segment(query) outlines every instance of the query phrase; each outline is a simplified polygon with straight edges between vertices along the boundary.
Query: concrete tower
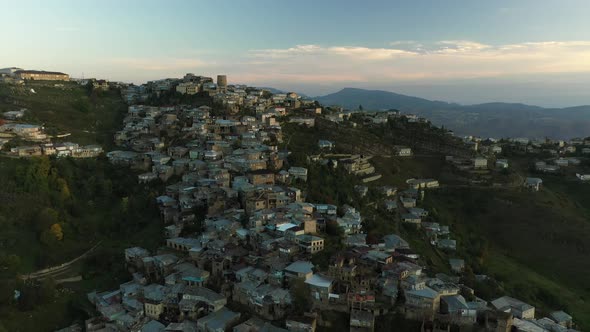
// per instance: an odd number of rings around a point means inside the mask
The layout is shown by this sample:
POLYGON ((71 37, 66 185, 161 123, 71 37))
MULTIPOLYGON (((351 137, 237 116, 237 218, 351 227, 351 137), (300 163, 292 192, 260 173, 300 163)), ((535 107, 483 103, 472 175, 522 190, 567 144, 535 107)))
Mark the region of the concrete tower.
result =
POLYGON ((218 75, 217 78, 217 83, 218 89, 222 91, 226 91, 227 89, 227 76, 225 75, 218 75))

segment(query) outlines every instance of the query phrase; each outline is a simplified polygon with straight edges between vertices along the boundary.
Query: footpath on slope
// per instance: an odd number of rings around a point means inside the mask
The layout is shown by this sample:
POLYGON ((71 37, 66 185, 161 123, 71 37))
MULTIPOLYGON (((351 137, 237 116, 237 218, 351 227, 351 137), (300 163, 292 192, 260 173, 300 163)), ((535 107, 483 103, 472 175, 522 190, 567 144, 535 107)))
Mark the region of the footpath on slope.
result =
POLYGON ((62 274, 70 268, 73 264, 86 257, 94 251, 97 247, 101 245, 102 241, 99 241, 98 243, 88 250, 79 256, 65 263, 55 266, 39 270, 25 275, 21 275, 20 278, 24 280, 30 280, 41 279, 57 275, 62 274))

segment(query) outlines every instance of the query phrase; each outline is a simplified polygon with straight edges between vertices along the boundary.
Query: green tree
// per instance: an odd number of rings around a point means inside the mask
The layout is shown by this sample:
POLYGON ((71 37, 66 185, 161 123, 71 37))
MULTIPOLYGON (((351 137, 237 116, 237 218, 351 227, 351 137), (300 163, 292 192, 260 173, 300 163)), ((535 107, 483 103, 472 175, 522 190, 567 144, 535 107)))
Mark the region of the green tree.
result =
POLYGON ((82 98, 77 100, 72 103, 72 107, 82 113, 89 113, 90 109, 90 104, 88 100, 86 99, 82 99, 82 98))
POLYGON ((90 79, 85 86, 86 87, 84 87, 88 96, 90 96, 94 90, 93 82, 90 79))
POLYGON ((326 233, 331 236, 343 237, 344 235, 344 230, 340 227, 336 221, 331 220, 326 223, 326 233))
POLYGON ((66 180, 62 178, 58 178, 56 181, 56 186, 60 196, 61 202, 65 201, 70 198, 71 194, 68 184, 66 180))
POLYGON ((123 214, 127 214, 129 210, 129 197, 123 197, 122 199, 121 197, 120 208, 120 209, 123 214))
POLYGON ((51 169, 51 163, 49 159, 45 157, 41 157, 33 159, 26 169, 22 178, 23 184, 25 191, 30 192, 48 192, 49 188, 49 177, 51 169))
POLYGON ((16 284, 14 280, 7 279, 3 279, 0 283, 0 306, 7 305, 13 302, 14 297, 14 293, 16 286, 16 284))
POLYGON ((17 272, 20 267, 21 263, 21 259, 18 255, 12 254, 0 254, 0 271, 4 270, 10 274, 13 274, 17 272))
POLYGON ((54 223, 50 228, 50 233, 54 236, 57 241, 61 241, 63 238, 63 233, 62 226, 58 223, 54 223))
POLYGON ((28 311, 33 309, 38 302, 36 287, 30 283, 27 282, 21 287, 20 292, 20 296, 18 300, 18 308, 22 311, 28 311))
POLYGON ((49 229, 42 231, 39 238, 41 243, 49 247, 53 247, 57 245, 58 241, 54 234, 53 235, 49 229))
POLYGON ((36 220, 35 227, 38 232, 42 232, 47 230, 53 225, 59 222, 59 214, 54 208, 46 207, 41 210, 38 214, 36 220))
POLYGON ((291 282, 290 288, 290 292, 292 300, 293 308, 294 313, 300 315, 310 310, 312 305, 312 299, 310 291, 305 283, 303 279, 296 279, 291 282))
POLYGON ((50 278, 46 278, 48 279, 43 279, 40 283, 38 287, 38 296, 39 302, 44 303, 48 303, 52 302, 55 298, 56 294, 56 285, 54 281, 50 278))
POLYGON ((103 181, 102 182, 102 187, 101 189, 103 197, 107 197, 107 198, 111 196, 113 191, 113 184, 111 180, 107 179, 103 181))

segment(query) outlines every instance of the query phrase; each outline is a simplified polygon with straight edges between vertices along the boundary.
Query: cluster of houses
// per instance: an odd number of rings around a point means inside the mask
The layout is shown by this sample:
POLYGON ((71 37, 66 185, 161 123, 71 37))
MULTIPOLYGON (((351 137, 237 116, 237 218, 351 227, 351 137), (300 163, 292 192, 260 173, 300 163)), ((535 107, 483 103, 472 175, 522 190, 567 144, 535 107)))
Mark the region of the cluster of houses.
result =
POLYGON ((493 169, 500 170, 509 168, 509 161, 506 159, 501 159, 497 158, 497 155, 501 154, 503 150, 502 146, 503 142, 492 138, 482 139, 480 137, 468 136, 464 136, 462 141, 474 155, 473 157, 462 156, 462 157, 450 155, 446 157, 446 161, 459 171, 467 171, 481 173, 493 169), (490 164, 489 160, 495 160, 495 164, 490 164))
POLYGON ((502 153, 502 147, 499 141, 493 138, 483 139, 479 137, 473 136, 466 136, 462 138, 464 143, 468 146, 470 150, 483 155, 498 154, 502 153))
POLYGON ((429 123, 431 122, 427 119, 414 114, 401 114, 398 110, 377 111, 365 110, 360 109, 356 110, 345 110, 344 113, 345 116, 349 116, 352 114, 359 114, 362 122, 366 123, 378 125, 387 123, 393 118, 402 118, 409 123, 429 123))
POLYGON ((535 163, 535 170, 545 173, 557 173, 561 168, 565 168, 569 166, 575 166, 580 165, 581 162, 580 159, 573 157, 559 157, 561 158, 552 159, 548 161, 539 161, 535 163))
POLYGON ((519 149, 528 153, 536 154, 545 153, 556 156, 561 155, 578 153, 585 154, 590 154, 590 139, 575 138, 568 141, 547 139, 541 140, 530 140, 526 138, 515 138, 508 141, 509 145, 513 148, 519 149))
MULTIPOLYGON (((427 220, 430 211, 418 206, 425 196, 427 190, 440 187, 437 179, 415 179, 413 178, 406 181, 409 188, 398 193, 396 188, 385 186, 380 189, 385 196, 384 206, 387 211, 392 212, 396 212, 402 223, 413 225, 419 229, 423 230, 431 245, 450 253, 456 251, 456 240, 452 239, 449 226, 441 225, 436 222, 431 222, 427 220)), ((455 271, 462 272, 462 268, 455 271)), ((419 258, 413 256, 410 258, 419 258)))
POLYGON ((582 173, 589 170, 582 165, 582 160, 588 158, 584 155, 590 153, 590 146, 580 149, 581 153, 573 157, 572 154, 576 153, 576 146, 588 143, 590 144, 590 141, 585 140, 578 142, 580 144, 567 146, 568 150, 559 153, 555 152, 550 153, 555 156, 559 155, 561 153, 567 153, 569 156, 562 156, 554 157, 538 161, 534 163, 535 172, 547 174, 559 174, 573 176, 575 173, 575 178, 584 182, 590 180, 590 175, 582 173))
POLYGON ((50 156, 62 157, 83 158, 91 158, 99 156, 103 151, 102 147, 98 145, 92 145, 80 146, 79 144, 71 142, 64 142, 62 143, 47 143, 36 145, 19 146, 10 149, 10 155, 21 157, 43 156, 41 155, 50 156))
MULTIPOLYGON (((462 171, 488 171, 488 161, 487 157, 483 156, 478 156, 471 158, 452 156, 449 155, 445 157, 446 162, 450 163, 455 169, 462 171)), ((495 166, 498 168, 508 168, 508 161, 505 159, 499 159, 495 166)))
MULTIPOLYGON (((373 331, 380 316, 395 310, 409 319, 434 321, 472 327, 483 319, 490 330, 509 331, 514 328, 526 331, 529 325, 541 326, 548 331, 567 331, 573 322, 567 313, 557 312, 547 318, 535 319, 534 307, 515 299, 503 297, 488 303, 459 281, 466 262, 452 257, 449 262, 453 275, 431 274, 407 242, 397 234, 386 235, 368 244, 361 214, 353 207, 305 201, 305 192, 299 189, 309 176, 307 168, 288 165, 289 152, 277 148, 283 140, 281 122, 292 109, 304 107, 295 94, 272 94, 264 90, 258 98, 249 98, 254 88, 230 86, 222 75, 215 84, 208 78, 187 74, 184 79, 150 82, 160 90, 171 89, 187 94, 208 92, 226 112, 218 117, 212 108, 184 106, 162 107, 133 104, 129 106, 123 129, 115 134, 115 141, 122 149, 106 153, 112 163, 142 170, 138 182, 163 181, 167 186, 156 199, 164 225, 165 245, 154 252, 138 247, 126 248, 123 255, 132 279, 115 289, 87 294, 99 314, 85 322, 87 331, 314 331, 321 322, 321 310, 339 311, 348 314, 350 331, 373 331), (342 229, 342 249, 328 256, 326 264, 316 263, 331 244, 327 234, 332 226, 342 229), (294 287, 302 283, 313 305, 304 314, 297 308, 294 287), (253 110, 253 116, 236 113, 231 102, 236 95, 239 110, 253 110)), ((404 191, 387 185, 379 188, 384 198, 383 207, 403 222, 419 225, 434 246, 451 254, 456 248, 456 241, 451 239, 449 227, 427 221, 428 211, 418 206, 427 190, 439 187, 437 179, 408 179, 404 191)), ((377 175, 367 156, 355 155, 338 161, 338 166, 363 179, 377 175)), ((290 117, 288 121, 313 126, 315 118, 331 116, 311 107, 303 117, 290 117)), ((412 155, 411 148, 400 147, 396 150, 399 157, 412 155)), ((319 141, 321 149, 333 149, 334 142, 319 141)), ((131 92, 129 100, 141 101, 141 91, 131 92)), ((370 188, 359 184, 355 189, 362 197, 370 188)))
MULTIPOLYGON (((85 158, 96 157, 104 152, 101 146, 95 145, 80 146, 79 144, 70 142, 52 143, 47 134, 45 134, 43 126, 10 122, 0 125, 0 148, 16 137, 24 141, 37 144, 24 145, 13 147, 9 150, 9 155, 21 157, 43 156, 41 155, 62 157, 85 158)), ((19 119, 26 110, 21 111, 7 112, 4 115, 6 118, 8 113, 11 118, 19 119)))
MULTIPOLYGON (((103 148, 98 145, 92 145, 82 146, 76 143, 70 142, 52 142, 52 137, 45 132, 45 128, 41 125, 26 123, 21 123, 28 110, 23 108, 19 110, 9 111, 2 113, 3 120, 0 118, 0 150, 4 148, 6 144, 14 140, 25 142, 26 145, 18 145, 7 150, 8 155, 19 157, 48 156, 83 158, 90 158, 99 156, 103 152, 103 148)), ((69 76, 63 73, 40 71, 27 71, 17 68, 6 68, 0 70, 0 74, 7 76, 5 77, 19 78, 22 80, 69 81, 69 76)), ((63 138, 69 136, 67 133, 54 136, 57 138, 63 138)))
MULTIPOLYGON (((539 162, 534 166, 538 171, 550 173, 558 171, 560 167, 573 166, 581 164, 579 158, 574 157, 573 154, 590 154, 590 139, 572 139, 568 141, 560 140, 552 140, 547 138, 543 140, 531 140, 527 138, 513 138, 504 140, 500 140, 489 138, 484 140, 478 137, 471 136, 467 136, 462 139, 470 148, 480 156, 471 160, 471 164, 474 168, 478 168, 477 159, 491 156, 501 154, 504 148, 508 148, 515 151, 521 151, 533 154, 546 154, 554 156, 546 161, 539 162)), ((507 168, 507 161, 501 159, 496 160, 496 167, 503 168, 507 168)), ((463 160, 461 164, 465 166, 470 163, 463 160)), ((482 160, 481 168, 485 168, 482 160)))
MULTIPOLYGON (((39 142, 47 141, 48 137, 44 130, 43 126, 31 124, 9 122, 11 123, 6 123, 0 126, 0 133, 3 137, 7 138, 11 138, 16 137, 26 141, 39 142)), ((5 113, 5 117, 11 116, 13 114, 6 115, 5 113)))
POLYGON ((527 153, 534 153, 538 154, 551 155, 552 157, 535 162, 534 168, 538 173, 557 174, 567 174, 573 176, 575 173, 575 178, 583 182, 590 180, 590 174, 583 174, 589 170, 582 165, 582 161, 590 157, 590 138, 582 139, 578 138, 567 141, 556 141, 547 140, 543 142, 533 142, 526 145, 526 149, 527 153))
POLYGON ((129 103, 145 102, 151 95, 159 95, 163 93, 175 92, 184 95, 191 95, 204 94, 210 96, 215 104, 235 115, 238 111, 248 109, 259 113, 270 112, 285 116, 285 110, 302 108, 310 115, 321 114, 322 109, 315 106, 314 100, 303 98, 294 92, 286 93, 272 93, 268 90, 237 84, 228 84, 227 75, 218 75, 216 79, 189 73, 180 79, 165 79, 149 82, 140 86, 130 85, 122 89, 123 98, 129 103))
MULTIPOLYGON (((504 170, 509 168, 509 160, 495 157, 502 152, 504 148, 529 154, 537 155, 539 159, 534 163, 533 168, 537 173, 554 174, 566 174, 584 182, 590 180, 590 175, 583 172, 588 171, 582 163, 590 152, 590 139, 573 139, 568 141, 547 139, 543 140, 532 140, 525 138, 514 138, 506 140, 483 139, 467 135, 463 140, 477 155, 471 158, 447 156, 445 160, 457 169, 463 171, 483 171, 492 169, 488 164, 489 159, 493 158, 496 170, 504 170)), ((540 190, 542 183, 542 179, 530 177, 524 181, 524 187, 536 191, 540 190)))
POLYGON ((144 330, 147 326, 176 331, 181 323, 185 331, 224 331, 231 327, 238 331, 284 331, 268 322, 283 319, 285 327, 294 330, 315 330, 315 314, 297 317, 291 316, 292 300, 288 285, 293 279, 303 279, 309 287, 315 287, 324 294, 331 284, 327 276, 314 273, 310 258, 324 249, 323 231, 328 223, 337 219, 336 206, 325 204, 312 204, 304 202, 301 190, 293 185, 307 180, 307 168, 286 165, 287 152, 277 150, 282 137, 278 118, 285 114, 284 100, 278 98, 279 105, 272 106, 254 116, 213 116, 210 107, 156 107, 132 104, 124 121, 124 128, 115 134, 115 142, 126 150, 111 151, 107 155, 112 163, 129 166, 147 171, 137 176, 140 182, 149 182, 158 179, 167 183, 165 191, 157 200, 165 226, 166 247, 153 254, 142 248, 130 248, 125 251, 126 262, 134 278, 114 291, 88 294, 102 316, 87 322, 104 329, 108 328, 144 330), (243 322, 240 313, 226 308, 228 302, 246 306, 258 317, 243 322), (197 221, 196 209, 205 209, 205 221, 197 221), (196 225, 202 230, 197 235, 186 230, 196 225), (174 175, 180 181, 173 183, 166 182, 174 175))

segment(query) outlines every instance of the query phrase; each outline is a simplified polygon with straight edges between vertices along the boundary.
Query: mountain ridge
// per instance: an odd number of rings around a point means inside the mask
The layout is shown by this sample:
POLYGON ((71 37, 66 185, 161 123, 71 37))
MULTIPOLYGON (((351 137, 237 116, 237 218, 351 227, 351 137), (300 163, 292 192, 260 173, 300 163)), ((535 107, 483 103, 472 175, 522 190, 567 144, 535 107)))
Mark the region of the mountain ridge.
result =
POLYGON ((314 98, 324 105, 337 105, 351 109, 357 109, 361 104, 364 110, 373 110, 396 109, 403 112, 414 113, 427 118, 437 125, 443 125, 459 134, 484 136, 489 137, 518 137, 541 138, 549 137, 559 139, 590 136, 590 105, 583 105, 561 108, 548 108, 520 103, 493 102, 468 105, 438 101, 381 90, 369 90, 357 88, 344 88, 337 92, 314 98))
POLYGON ((319 95, 312 98, 319 101, 328 99, 334 96, 335 97, 343 92, 354 91, 376 93, 380 93, 404 97, 407 98, 413 98, 429 102, 445 104, 456 106, 469 107, 487 106, 508 105, 519 106, 538 109, 555 110, 563 110, 585 108, 590 108, 590 104, 586 104, 561 107, 549 107, 517 102, 507 102, 497 101, 469 104, 464 104, 439 100, 434 100, 422 97, 408 95, 386 90, 374 89, 367 89, 359 88, 345 87, 337 91, 323 95, 319 95))

